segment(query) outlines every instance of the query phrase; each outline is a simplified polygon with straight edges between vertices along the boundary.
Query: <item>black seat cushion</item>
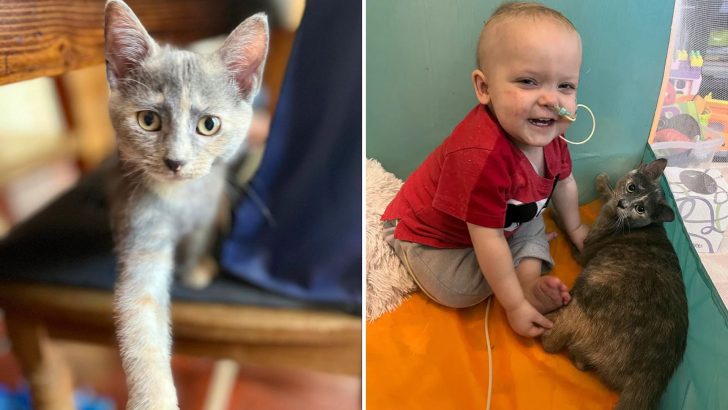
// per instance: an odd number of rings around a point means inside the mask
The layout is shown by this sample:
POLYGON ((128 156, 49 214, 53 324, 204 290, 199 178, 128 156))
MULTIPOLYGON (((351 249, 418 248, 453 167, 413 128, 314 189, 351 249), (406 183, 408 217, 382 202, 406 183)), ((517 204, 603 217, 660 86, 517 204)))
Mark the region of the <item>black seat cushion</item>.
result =
MULTIPOLYGON (((109 220, 109 209, 104 189, 108 166, 103 166, 81 179, 75 187, 61 196, 40 212, 14 228, 0 243, 0 281, 13 281, 34 282, 109 290, 113 289, 116 274, 109 220)), ((316 304, 293 299, 263 290, 223 272, 204 290, 192 290, 176 282, 172 286, 172 299, 251 305, 270 307, 301 308, 307 307, 339 310, 358 315, 361 307, 329 304, 316 304)))

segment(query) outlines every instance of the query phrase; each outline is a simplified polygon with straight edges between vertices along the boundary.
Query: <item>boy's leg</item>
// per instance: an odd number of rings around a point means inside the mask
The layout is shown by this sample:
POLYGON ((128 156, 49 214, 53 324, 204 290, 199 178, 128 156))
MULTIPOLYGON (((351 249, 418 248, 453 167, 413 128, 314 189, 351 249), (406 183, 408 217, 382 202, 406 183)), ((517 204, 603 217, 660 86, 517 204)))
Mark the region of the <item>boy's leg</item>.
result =
POLYGON ((570 299, 567 287, 561 280, 553 276, 542 274, 553 266, 553 261, 550 255, 548 242, 546 238, 544 224, 541 216, 529 222, 523 224, 509 242, 514 262, 515 269, 526 298, 536 309, 542 313, 550 312, 567 303, 570 299))
POLYGON ((406 269, 423 292, 434 301, 449 307, 460 308, 472 306, 484 300, 493 293, 480 270, 472 248, 442 249, 396 239, 393 234, 395 223, 387 220, 384 224, 386 240, 398 255, 406 269))
POLYGON ((525 296, 528 301, 541 313, 546 313, 554 310, 566 304, 570 298, 567 287, 561 280, 554 276, 541 274, 542 260, 534 258, 528 258, 522 260, 516 270, 517 275, 525 296))

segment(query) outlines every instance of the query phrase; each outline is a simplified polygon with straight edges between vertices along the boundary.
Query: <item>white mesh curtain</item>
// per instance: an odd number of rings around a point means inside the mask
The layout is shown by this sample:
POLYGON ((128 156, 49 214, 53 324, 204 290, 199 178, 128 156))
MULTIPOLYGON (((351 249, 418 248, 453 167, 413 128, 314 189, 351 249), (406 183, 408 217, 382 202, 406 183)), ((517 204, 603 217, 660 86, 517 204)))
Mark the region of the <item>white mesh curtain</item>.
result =
POLYGON ((656 156, 667 158, 672 166, 683 167, 706 167, 711 162, 728 162, 728 148, 724 143, 728 138, 728 0, 676 0, 672 30, 671 47, 667 70, 667 81, 663 81, 661 104, 657 108, 658 121, 655 132, 649 138, 656 156))
POLYGON ((697 95, 705 96, 711 92, 714 99, 728 100, 728 1, 722 0, 676 0, 675 21, 677 23, 674 27, 673 58, 676 50, 697 51, 702 57, 702 79, 697 95))

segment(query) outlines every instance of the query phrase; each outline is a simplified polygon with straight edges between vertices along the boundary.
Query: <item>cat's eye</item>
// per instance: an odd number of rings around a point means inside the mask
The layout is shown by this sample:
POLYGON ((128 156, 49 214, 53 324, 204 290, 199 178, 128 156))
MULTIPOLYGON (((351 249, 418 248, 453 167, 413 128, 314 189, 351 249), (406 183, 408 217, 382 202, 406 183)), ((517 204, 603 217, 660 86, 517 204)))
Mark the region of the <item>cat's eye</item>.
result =
POLYGON ((635 208, 638 214, 643 214, 645 211, 645 209, 643 205, 636 205, 635 208))
POLYGON ((137 113, 137 120, 142 129, 149 131, 157 131, 161 129, 161 119, 157 113, 153 111, 145 110, 137 113))
POLYGON ((198 133, 205 136, 211 136, 217 133, 221 126, 221 122, 219 118, 212 116, 202 116, 198 122, 196 128, 198 133))
POLYGON ((636 189, 636 187, 634 183, 629 183, 628 185, 627 183, 626 190, 629 194, 630 193, 634 192, 636 189))

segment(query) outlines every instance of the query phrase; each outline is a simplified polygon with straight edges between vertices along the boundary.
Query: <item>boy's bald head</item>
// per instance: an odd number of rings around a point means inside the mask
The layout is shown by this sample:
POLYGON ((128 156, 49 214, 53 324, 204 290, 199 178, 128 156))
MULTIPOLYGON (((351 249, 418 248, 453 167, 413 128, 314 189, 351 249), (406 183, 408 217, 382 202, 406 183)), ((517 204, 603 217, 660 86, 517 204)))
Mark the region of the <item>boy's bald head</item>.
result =
POLYGON ((574 31, 578 35, 576 28, 567 18, 557 11, 538 3, 522 2, 507 2, 497 8, 483 26, 477 45, 476 54, 476 60, 477 68, 484 69, 483 64, 492 53, 499 40, 498 35, 498 29, 503 23, 515 19, 519 19, 536 21, 542 19, 548 19, 564 26, 566 28, 574 31))

